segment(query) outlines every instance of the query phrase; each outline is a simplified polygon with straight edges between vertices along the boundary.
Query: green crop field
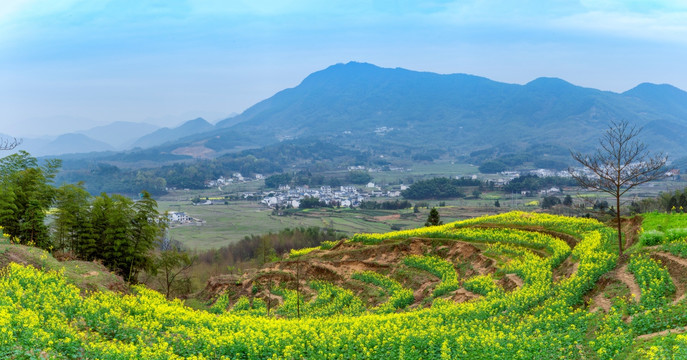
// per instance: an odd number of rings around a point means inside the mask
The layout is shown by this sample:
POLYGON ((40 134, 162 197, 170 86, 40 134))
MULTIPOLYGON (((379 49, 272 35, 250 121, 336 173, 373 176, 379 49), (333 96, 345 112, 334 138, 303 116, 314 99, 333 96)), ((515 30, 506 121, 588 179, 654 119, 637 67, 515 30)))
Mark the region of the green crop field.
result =
POLYGON ((654 212, 642 214, 644 219, 642 225, 644 231, 656 230, 661 231, 678 228, 687 228, 687 213, 676 213, 672 214, 654 212))
POLYGON ((160 211, 185 211, 189 216, 202 220, 202 223, 195 223, 188 225, 174 225, 170 228, 169 233, 172 239, 180 241, 189 248, 198 249, 217 248, 239 240, 252 234, 257 235, 279 231, 287 228, 316 226, 322 228, 331 228, 344 234, 351 235, 358 232, 387 232, 391 230, 391 225, 396 224, 405 228, 418 226, 425 222, 427 209, 423 209, 416 219, 410 220, 384 219, 378 218, 402 213, 401 211, 334 209, 320 209, 296 212, 290 215, 280 216, 273 214, 271 209, 254 202, 238 201, 232 201, 227 205, 199 205, 195 206, 185 201, 166 201, 162 200, 158 202, 160 211))

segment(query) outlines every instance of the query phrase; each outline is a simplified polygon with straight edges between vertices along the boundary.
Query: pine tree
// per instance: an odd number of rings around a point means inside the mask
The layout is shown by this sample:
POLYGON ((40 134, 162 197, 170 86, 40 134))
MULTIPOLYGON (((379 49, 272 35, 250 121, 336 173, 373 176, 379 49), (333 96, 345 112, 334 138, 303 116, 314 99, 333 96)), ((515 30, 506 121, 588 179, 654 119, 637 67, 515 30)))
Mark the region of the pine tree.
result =
POLYGON ((434 206, 430 211, 429 215, 428 216, 427 221, 424 226, 435 226, 442 225, 443 221, 440 220, 440 216, 436 208, 434 206))

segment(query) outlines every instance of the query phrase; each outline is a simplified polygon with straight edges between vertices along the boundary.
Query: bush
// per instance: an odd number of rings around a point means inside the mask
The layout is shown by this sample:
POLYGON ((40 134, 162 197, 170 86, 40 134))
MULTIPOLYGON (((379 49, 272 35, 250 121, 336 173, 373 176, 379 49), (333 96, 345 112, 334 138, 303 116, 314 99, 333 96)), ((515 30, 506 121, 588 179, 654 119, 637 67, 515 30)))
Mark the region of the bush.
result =
POLYGON ((665 233, 655 230, 651 230, 645 232, 641 234, 640 239, 640 243, 645 246, 651 246, 660 244, 664 242, 665 233))
POLYGON ((673 228, 675 229, 670 229, 666 231, 665 236, 665 242, 675 242, 683 240, 687 240, 687 228, 673 228))

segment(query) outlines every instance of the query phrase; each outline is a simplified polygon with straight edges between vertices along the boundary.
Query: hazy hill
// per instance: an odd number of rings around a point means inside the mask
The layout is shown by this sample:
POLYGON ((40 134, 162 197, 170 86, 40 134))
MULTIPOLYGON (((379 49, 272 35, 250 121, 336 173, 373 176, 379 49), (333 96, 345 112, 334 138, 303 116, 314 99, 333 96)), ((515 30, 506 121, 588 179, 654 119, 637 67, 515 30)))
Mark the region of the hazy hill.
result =
POLYGON ((146 123, 141 123, 122 121, 118 121, 111 124, 95 127, 88 130, 77 132, 99 141, 104 142, 118 149, 123 149, 127 148, 137 139, 158 129, 158 126, 146 123))
POLYGON ((136 147, 147 148, 159 145, 182 138, 187 136, 212 130, 214 126, 202 118, 197 118, 193 120, 190 120, 175 128, 162 128, 141 137, 134 141, 132 147, 136 147))
POLYGON ((93 139, 83 134, 70 133, 61 135, 38 149, 31 151, 32 155, 40 156, 45 155, 57 155, 75 153, 84 153, 106 151, 115 150, 112 146, 104 142, 93 139))

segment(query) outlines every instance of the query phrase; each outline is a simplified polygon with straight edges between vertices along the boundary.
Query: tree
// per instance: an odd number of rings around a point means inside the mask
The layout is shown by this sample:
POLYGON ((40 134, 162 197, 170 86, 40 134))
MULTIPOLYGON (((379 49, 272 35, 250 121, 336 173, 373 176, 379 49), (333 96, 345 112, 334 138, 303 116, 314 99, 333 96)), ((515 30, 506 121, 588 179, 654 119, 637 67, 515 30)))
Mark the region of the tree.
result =
POLYGON ((83 183, 77 184, 65 184, 59 187, 56 192, 54 220, 52 224, 55 250, 68 250, 78 255, 78 250, 81 244, 84 243, 84 238, 91 235, 88 219, 88 210, 90 206, 90 194, 83 188, 83 183))
POLYGON ((500 208, 500 203, 498 199, 497 199, 494 204, 495 207, 500 208))
POLYGON ((566 195, 563 201, 563 205, 569 207, 573 205, 573 201, 571 196, 570 195, 566 195))
POLYGON ((616 200, 616 217, 618 237, 619 254, 622 254, 623 250, 620 216, 620 198, 631 189, 637 186, 659 178, 663 176, 663 170, 667 157, 661 153, 651 156, 645 143, 639 141, 638 137, 642 129, 629 124, 629 121, 613 121, 599 141, 599 147, 592 155, 571 151, 571 157, 592 174, 569 169, 572 176, 582 187, 605 192, 613 196, 616 200))
POLYGON ((153 264, 148 253, 153 248, 155 244, 161 240, 165 232, 167 225, 166 221, 161 221, 159 212, 157 210, 157 203, 146 190, 140 194, 140 199, 134 203, 133 208, 134 212, 132 220, 132 238, 125 252, 125 259, 129 264, 127 279, 129 281, 137 278, 138 270, 148 268, 153 264))
POLYGON ((191 256, 186 252, 178 248, 172 247, 173 248, 162 250, 155 259, 151 267, 151 273, 157 276, 157 280, 165 293, 167 300, 176 292, 187 293, 190 288, 190 280, 188 276, 188 271, 194 264, 196 260, 196 256, 191 256))
POLYGON ((55 194, 55 189, 51 184, 61 164, 60 160, 48 160, 39 166, 36 158, 32 157, 24 150, 0 159, 0 226, 4 227, 6 233, 23 244, 32 244, 45 249, 50 249, 52 245, 50 239, 48 229, 45 223, 46 212, 52 205, 55 194))
POLYGON ((541 206, 544 209, 549 209, 557 205, 561 204, 561 200, 558 197, 554 196, 547 196, 543 198, 543 200, 541 206))
POLYGON ((430 211, 427 221, 424 226, 436 226, 441 225, 444 223, 440 220, 440 216, 436 208, 433 207, 430 211))

